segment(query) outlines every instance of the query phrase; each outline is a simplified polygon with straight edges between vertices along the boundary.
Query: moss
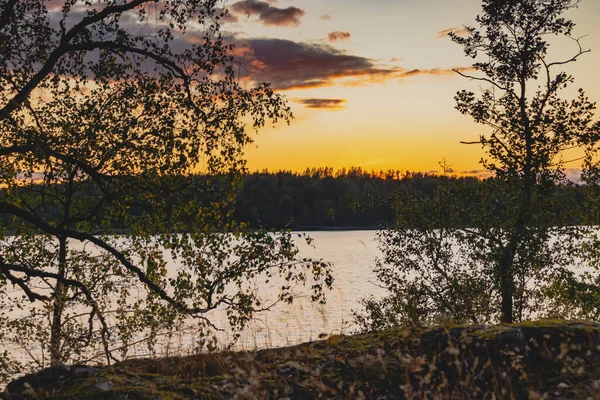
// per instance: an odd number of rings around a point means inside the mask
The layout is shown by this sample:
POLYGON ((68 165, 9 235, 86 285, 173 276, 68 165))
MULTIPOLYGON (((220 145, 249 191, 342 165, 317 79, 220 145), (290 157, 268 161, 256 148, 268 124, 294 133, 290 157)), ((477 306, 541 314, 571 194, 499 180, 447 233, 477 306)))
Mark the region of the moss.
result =
POLYGON ((5 395, 6 399, 26 398, 35 399, 155 399, 173 400, 188 399, 224 399, 236 397, 277 398, 386 398, 438 397, 452 399, 524 397, 534 392, 549 398, 584 398, 600 389, 600 331, 600 324, 577 321, 543 320, 512 325, 482 326, 452 326, 421 331, 399 329, 353 336, 333 336, 328 339, 289 347, 252 352, 226 353, 154 360, 135 360, 100 369, 89 375, 79 376, 73 373, 59 380, 43 380, 30 377, 12 385, 21 397, 5 395), (114 389, 104 392, 94 390, 95 384, 111 381, 114 389), (26 393, 24 382, 40 383, 26 393))

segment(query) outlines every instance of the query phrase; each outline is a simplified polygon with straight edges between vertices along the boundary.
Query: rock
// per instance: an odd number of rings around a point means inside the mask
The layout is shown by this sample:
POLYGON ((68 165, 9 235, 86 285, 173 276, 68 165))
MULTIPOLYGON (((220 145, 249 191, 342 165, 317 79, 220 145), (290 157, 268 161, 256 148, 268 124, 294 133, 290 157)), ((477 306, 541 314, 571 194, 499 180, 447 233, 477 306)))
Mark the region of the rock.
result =
POLYGON ((97 383, 92 386, 92 390, 98 392, 107 392, 113 390, 113 384, 109 381, 105 382, 103 382, 97 383))

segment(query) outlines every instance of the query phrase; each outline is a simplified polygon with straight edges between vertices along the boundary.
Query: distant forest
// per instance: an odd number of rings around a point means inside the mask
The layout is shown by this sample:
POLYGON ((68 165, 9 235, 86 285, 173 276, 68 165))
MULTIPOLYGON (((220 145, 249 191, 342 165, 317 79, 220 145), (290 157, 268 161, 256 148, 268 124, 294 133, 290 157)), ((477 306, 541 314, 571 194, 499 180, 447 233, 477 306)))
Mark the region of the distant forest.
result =
POLYGON ((342 169, 336 172, 331 168, 312 168, 300 173, 288 171, 266 172, 255 172, 244 176, 242 189, 237 199, 234 216, 236 220, 248 223, 253 227, 264 226, 271 228, 309 229, 346 228, 376 228, 381 222, 393 220, 394 215, 392 209, 383 201, 402 187, 409 187, 413 191, 432 192, 436 184, 437 177, 420 173, 414 174, 399 171, 369 172, 360 168, 342 169))
MULTIPOLYGON (((267 171, 250 173, 244 176, 242 189, 236 201, 235 220, 248 223, 251 227, 286 228, 297 230, 328 229, 364 229, 377 228, 394 221, 398 204, 398 194, 402 192, 402 197, 411 196, 432 197, 441 183, 462 188, 466 202, 467 192, 472 193, 486 182, 474 177, 461 177, 392 170, 384 171, 368 171, 358 167, 335 171, 331 168, 311 168, 299 173, 288 171, 267 172, 267 171)), ((558 188, 554 213, 564 216, 563 223, 576 224, 582 222, 586 207, 587 186, 572 184, 558 188)))
MULTIPOLYGON (((308 230, 355 229, 376 229, 394 222, 400 208, 410 200, 431 199, 442 185, 450 190, 448 209, 462 209, 460 217, 461 224, 471 225, 470 220, 477 217, 474 204, 482 202, 491 193, 498 212, 496 217, 503 218, 503 204, 511 200, 506 198, 506 188, 500 188, 493 184, 494 179, 483 180, 473 177, 461 177, 392 170, 384 171, 368 171, 359 167, 337 170, 326 168, 308 168, 302 172, 281 171, 271 172, 267 171, 248 173, 242 176, 233 216, 236 221, 245 223, 252 228, 308 230)), ((593 223, 587 210, 588 187, 582 185, 568 184, 553 191, 557 197, 552 206, 557 224, 568 224, 593 223)), ((162 192, 167 200, 167 209, 179 198, 194 197, 201 201, 210 202, 211 192, 205 190, 207 181, 214 186, 219 184, 203 174, 177 178, 179 183, 172 185, 167 180, 154 183, 157 189, 146 188, 162 192)), ((146 214, 151 210, 142 202, 132 202, 129 209, 130 215, 138 217, 146 214)), ((59 218, 60 210, 49 204, 44 206, 44 211, 36 210, 50 218, 59 218)), ((2 215, 2 222, 9 230, 12 224, 8 215, 2 215)), ((99 189, 90 185, 84 192, 93 197, 99 189)), ((113 227, 118 228, 123 227, 121 222, 113 219, 113 227)), ((22 187, 23 194, 28 191, 27 187, 22 187)), ((99 219, 97 225, 102 225, 99 219)))

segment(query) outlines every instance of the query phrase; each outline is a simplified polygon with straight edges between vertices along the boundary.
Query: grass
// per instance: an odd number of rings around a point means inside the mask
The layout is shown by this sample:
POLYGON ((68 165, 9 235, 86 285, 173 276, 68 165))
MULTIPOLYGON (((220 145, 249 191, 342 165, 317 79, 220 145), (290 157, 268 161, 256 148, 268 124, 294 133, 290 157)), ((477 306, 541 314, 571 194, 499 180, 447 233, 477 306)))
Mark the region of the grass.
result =
POLYGON ((76 373, 75 369, 43 373, 23 378, 9 385, 10 394, 5 393, 3 399, 174 399, 261 399, 265 398, 317 399, 322 398, 351 399, 395 399, 412 398, 435 399, 517 399, 525 398, 554 399, 600 399, 600 325, 588 322, 544 320, 519 324, 484 327, 454 326, 422 330, 395 330, 350 336, 335 335, 323 340, 282 348, 248 352, 229 352, 181 357, 131 360, 87 373, 76 373), (109 390, 98 390, 98 384, 110 383, 109 390))

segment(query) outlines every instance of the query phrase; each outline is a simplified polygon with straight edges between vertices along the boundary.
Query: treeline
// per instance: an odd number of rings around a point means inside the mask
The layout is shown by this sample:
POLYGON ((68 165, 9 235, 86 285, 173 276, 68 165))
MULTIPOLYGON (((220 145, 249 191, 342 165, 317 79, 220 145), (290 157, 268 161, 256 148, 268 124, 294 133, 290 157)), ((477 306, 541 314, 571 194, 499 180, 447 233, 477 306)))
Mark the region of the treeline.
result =
MULTIPOLYGON (((413 200, 432 198, 443 186, 450 194, 448 209, 459 209, 461 224, 470 225, 472 218, 476 218, 474 203, 492 201, 498 218, 502 219, 504 204, 510 204, 509 188, 497 186, 492 179, 483 180, 473 177, 461 177, 392 170, 384 171, 368 171, 358 167, 335 171, 331 168, 314 168, 299 172, 285 171, 248 173, 242 176, 233 212, 234 219, 255 228, 306 230, 331 229, 374 229, 395 221, 401 208, 413 200)), ((196 175, 171 178, 148 179, 146 191, 140 192, 141 183, 129 196, 127 211, 118 215, 112 212, 91 216, 87 220, 97 226, 103 225, 101 218, 108 218, 112 227, 120 230, 129 225, 122 220, 127 216, 139 219, 158 212, 171 229, 185 229, 185 216, 179 213, 173 214, 176 204, 194 202, 201 208, 220 203, 222 195, 232 190, 232 178, 196 175)), ((574 184, 555 187, 551 209, 557 223, 573 224, 590 223, 588 187, 574 184)), ((36 192, 48 190, 32 185, 19 188, 20 198, 37 205, 31 210, 51 220, 60 221, 60 208, 36 192)), ((101 194, 95 184, 87 183, 80 202, 85 203, 101 194)), ((213 216, 218 219, 224 217, 231 209, 231 203, 223 203, 223 210, 213 216)), ((10 230, 13 226, 8 214, 1 214, 0 222, 10 230)), ((1 199, 5 190, 0 190, 1 199)))
MULTIPOLYGON (((273 172, 265 171, 244 175, 242 188, 237 198, 234 216, 236 220, 246 222, 252 227, 287 228, 300 230, 305 229, 331 229, 335 228, 352 229, 376 228, 393 222, 397 216, 398 210, 408 198, 431 198, 440 187, 449 188, 454 197, 451 201, 454 205, 462 203, 460 210, 465 224, 470 224, 469 219, 478 217, 471 212, 474 202, 487 202, 494 206, 498 218, 504 218, 509 188, 497 186, 499 182, 491 178, 484 180, 473 177, 461 177, 392 170, 384 171, 368 171, 358 167, 335 171, 331 168, 311 168, 302 172, 280 171, 273 172)), ((553 200, 548 203, 548 212, 552 213, 557 224, 569 224, 592 223, 588 210, 590 198, 586 185, 566 184, 552 190, 553 200)))
POLYGON ((247 222, 253 227, 266 226, 272 228, 308 229, 349 228, 376 228, 382 223, 392 222, 395 217, 393 203, 393 195, 399 191, 418 193, 429 196, 433 194, 440 181, 454 181, 476 186, 480 180, 472 177, 451 178, 437 175, 393 170, 383 171, 368 171, 359 167, 337 170, 325 167, 308 169, 300 173, 288 171, 269 172, 265 171, 248 174, 243 177, 243 186, 237 198, 235 214, 236 220, 247 222))

